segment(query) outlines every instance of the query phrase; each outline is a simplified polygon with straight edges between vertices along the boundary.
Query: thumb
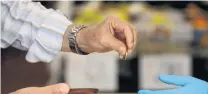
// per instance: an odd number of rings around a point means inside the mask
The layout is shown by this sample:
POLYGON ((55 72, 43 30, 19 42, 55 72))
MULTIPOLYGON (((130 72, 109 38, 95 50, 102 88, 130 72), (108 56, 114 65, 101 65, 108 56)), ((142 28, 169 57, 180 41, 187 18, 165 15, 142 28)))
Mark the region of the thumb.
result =
POLYGON ((179 86, 183 86, 187 84, 192 83, 195 79, 193 77, 187 76, 183 76, 169 75, 160 75, 159 78, 159 80, 165 83, 174 85, 179 86))
POLYGON ((68 94, 68 93, 70 89, 70 86, 69 88, 68 84, 63 83, 59 83, 59 84, 52 85, 39 88, 42 89, 39 91, 42 91, 38 94, 68 94))
POLYGON ((70 89, 68 85, 64 83, 60 83, 60 84, 53 85, 42 87, 29 87, 21 89, 11 93, 9 94, 68 94, 69 90, 70 89))
POLYGON ((182 94, 180 93, 181 89, 179 88, 180 89, 176 89, 162 90, 157 90, 153 91, 147 90, 141 90, 137 93, 140 94, 182 94))
POLYGON ((106 43, 108 47, 109 48, 116 51, 121 55, 124 56, 127 50, 127 48, 125 44, 124 43, 113 36, 108 36, 110 37, 106 38, 106 40, 107 38, 106 43))

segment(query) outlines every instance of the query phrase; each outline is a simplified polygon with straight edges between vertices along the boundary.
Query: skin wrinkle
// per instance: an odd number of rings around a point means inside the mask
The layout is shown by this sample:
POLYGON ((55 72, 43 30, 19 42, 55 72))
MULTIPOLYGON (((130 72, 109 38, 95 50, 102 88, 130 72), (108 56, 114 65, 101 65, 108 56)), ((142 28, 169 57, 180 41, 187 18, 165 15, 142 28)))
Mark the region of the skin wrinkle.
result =
MULTIPOLYGON (((95 35, 93 40, 96 40, 97 39, 101 41, 98 41, 98 44, 102 45, 96 48, 100 49, 102 48, 102 46, 107 47, 109 46, 104 45, 106 40, 102 35, 103 35, 103 32, 96 33, 96 31, 94 31, 94 35, 95 35)), ((100 25, 97 25, 99 29, 100 28, 102 32, 103 30, 102 29, 104 28, 100 27, 100 25)), ((104 52, 104 50, 99 51, 102 52, 104 52)), ((96 45, 94 46, 95 48, 96 46, 96 45)), ((101 24, 103 24, 102 22, 101 24)), ((97 46, 98 46, 99 45, 97 45, 97 46)))
MULTIPOLYGON (((106 39, 104 38, 102 38, 102 34, 101 32, 100 37, 101 39, 99 40, 101 40, 99 44, 107 48, 106 50, 100 51, 102 52, 109 51, 110 47, 109 49, 109 45, 104 45, 107 44, 106 41, 106 39)), ((107 24, 108 26, 107 27, 110 29, 108 29, 111 33, 113 32, 110 30, 113 30, 109 28, 111 27, 107 24)), ((104 24, 103 22, 102 24, 104 24)), ((103 28, 102 27, 102 29, 103 29, 103 28)))

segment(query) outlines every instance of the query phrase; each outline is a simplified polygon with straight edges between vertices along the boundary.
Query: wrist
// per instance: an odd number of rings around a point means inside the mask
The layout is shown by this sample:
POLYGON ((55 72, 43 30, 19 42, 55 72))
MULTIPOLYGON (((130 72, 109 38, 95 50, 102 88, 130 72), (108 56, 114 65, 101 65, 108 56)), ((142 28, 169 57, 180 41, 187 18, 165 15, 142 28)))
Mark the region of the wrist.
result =
POLYGON ((90 42, 88 42, 86 36, 87 38, 87 32, 90 30, 88 28, 84 28, 80 30, 77 34, 77 38, 76 39, 77 45, 80 49, 81 50, 84 52, 89 53, 93 52, 91 51, 90 51, 86 45, 88 44, 85 44, 90 42))
POLYGON ((63 38, 62 47, 61 51, 66 52, 71 52, 71 50, 69 46, 69 42, 68 37, 70 32, 73 27, 73 25, 72 25, 68 26, 68 27, 64 34, 63 38))
POLYGON ((75 32, 73 30, 76 25, 71 25, 69 26, 68 27, 63 37, 62 47, 61 51, 68 52, 75 52, 76 54, 76 51, 72 51, 76 49, 70 47, 73 46, 74 46, 77 45, 78 49, 85 53, 90 53, 93 51, 90 51, 88 46, 85 46, 88 44, 85 44, 90 42, 88 42, 86 36, 87 38, 87 32, 90 30, 86 27, 85 27, 81 29, 77 32, 75 36, 75 40, 71 40, 71 41, 70 43, 69 37, 71 37, 70 40, 73 36, 73 35, 69 33, 75 32), (75 43, 75 45, 72 43, 74 45, 70 45, 71 42, 73 42, 75 43))
MULTIPOLYGON (((85 55, 89 54, 90 53, 86 53, 85 50, 82 49, 78 46, 83 45, 85 44, 82 44, 86 41, 82 39, 85 39, 82 37, 86 34, 82 34, 86 31, 82 29, 88 28, 86 26, 82 25, 71 25, 70 28, 67 29, 70 30, 66 32, 69 32, 68 36, 66 36, 66 39, 68 39, 68 47, 69 47, 71 52, 78 54, 85 55)), ((80 46, 82 47, 84 46, 80 46)))

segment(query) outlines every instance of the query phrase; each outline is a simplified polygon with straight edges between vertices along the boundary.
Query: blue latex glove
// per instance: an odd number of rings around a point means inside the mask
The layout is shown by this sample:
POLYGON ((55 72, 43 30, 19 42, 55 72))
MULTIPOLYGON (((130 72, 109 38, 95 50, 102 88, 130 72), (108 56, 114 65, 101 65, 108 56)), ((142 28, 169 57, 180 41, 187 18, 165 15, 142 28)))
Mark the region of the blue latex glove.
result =
POLYGON ((160 75, 159 78, 159 80, 167 84, 175 85, 178 86, 182 86, 180 87, 175 89, 165 90, 158 90, 154 91, 146 90, 141 90, 137 93, 140 94, 208 94, 208 83, 199 79, 192 77, 188 76, 184 76, 168 75, 160 75))

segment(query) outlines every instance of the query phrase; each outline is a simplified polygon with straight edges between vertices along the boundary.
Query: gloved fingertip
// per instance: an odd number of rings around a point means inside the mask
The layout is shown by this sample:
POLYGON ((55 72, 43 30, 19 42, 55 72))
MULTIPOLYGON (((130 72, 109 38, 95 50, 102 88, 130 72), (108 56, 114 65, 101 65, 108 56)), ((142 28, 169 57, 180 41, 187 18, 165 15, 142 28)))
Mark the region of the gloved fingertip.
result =
POLYGON ((148 94, 149 91, 150 93, 150 90, 140 90, 139 89, 138 94, 148 94))
POLYGON ((171 75, 162 74, 161 73, 158 77, 159 80, 168 79, 171 75))

